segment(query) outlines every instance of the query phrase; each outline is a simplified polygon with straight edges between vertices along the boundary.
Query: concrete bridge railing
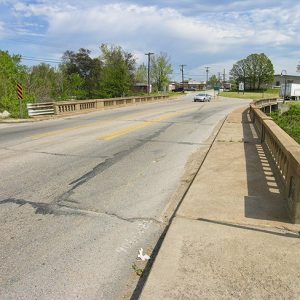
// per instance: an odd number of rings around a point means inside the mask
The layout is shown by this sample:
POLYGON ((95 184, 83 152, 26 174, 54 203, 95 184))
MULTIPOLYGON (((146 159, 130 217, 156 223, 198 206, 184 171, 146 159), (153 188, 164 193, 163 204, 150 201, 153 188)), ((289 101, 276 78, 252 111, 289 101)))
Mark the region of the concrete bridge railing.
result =
POLYGON ((77 113, 96 110, 107 109, 105 108, 124 106, 135 104, 141 104, 153 101, 164 100, 170 97, 166 95, 161 96, 149 96, 113 98, 105 99, 80 100, 64 101, 57 102, 39 103, 33 104, 31 103, 27 104, 28 114, 33 117, 43 115, 60 115, 73 113, 77 113))
POLYGON ((95 110, 99 110, 111 107, 124 106, 135 104, 140 104, 153 101, 168 99, 169 96, 155 96, 133 97, 112 98, 106 99, 80 100, 69 101, 59 102, 53 102, 54 108, 54 114, 58 115, 72 113, 88 111, 95 110))
POLYGON ((277 99, 263 99, 253 102, 250 106, 250 116, 252 121, 255 125, 261 138, 261 142, 265 143, 273 158, 281 176, 282 181, 284 185, 284 192, 287 202, 287 206, 291 219, 295 223, 300 223, 300 145, 276 124, 272 119, 262 112, 262 110, 266 110, 271 111, 277 104, 277 99))

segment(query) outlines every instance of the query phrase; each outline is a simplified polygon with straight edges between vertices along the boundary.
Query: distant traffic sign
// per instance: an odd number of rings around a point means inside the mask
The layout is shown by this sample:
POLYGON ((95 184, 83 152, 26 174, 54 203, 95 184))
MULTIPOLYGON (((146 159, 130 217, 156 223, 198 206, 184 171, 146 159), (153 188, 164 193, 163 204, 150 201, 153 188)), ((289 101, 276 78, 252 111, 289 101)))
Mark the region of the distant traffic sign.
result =
POLYGON ((239 91, 244 91, 244 82, 240 82, 239 85, 239 91))
POLYGON ((23 89, 22 85, 18 83, 17 86, 17 95, 19 100, 23 100, 24 98, 23 93, 23 89))

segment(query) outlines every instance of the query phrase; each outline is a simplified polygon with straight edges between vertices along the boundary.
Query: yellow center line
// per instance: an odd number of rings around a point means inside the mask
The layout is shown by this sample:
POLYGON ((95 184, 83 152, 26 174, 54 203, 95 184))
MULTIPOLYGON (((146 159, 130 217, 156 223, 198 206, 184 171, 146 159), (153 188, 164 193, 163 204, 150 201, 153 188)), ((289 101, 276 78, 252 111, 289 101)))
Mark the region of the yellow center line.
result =
POLYGON ((30 137, 35 140, 57 135, 62 134, 68 132, 75 131, 75 130, 87 128, 95 126, 100 124, 104 124, 103 125, 111 123, 113 121, 97 121, 99 122, 95 122, 83 125, 79 125, 74 127, 63 129, 52 131, 40 134, 37 134, 30 137))
POLYGON ((125 128, 120 129, 101 136, 97 137, 97 140, 106 140, 106 141, 131 133, 147 126, 149 126, 155 123, 161 122, 171 118, 182 114, 188 112, 198 110, 198 108, 193 108, 191 109, 187 109, 177 112, 173 112, 165 114, 156 118, 151 119, 143 122, 139 124, 132 125, 125 128))
MULTIPOLYGON (((58 135, 82 129, 93 127, 99 125, 106 125, 116 121, 125 120, 136 116, 140 116, 142 112, 137 112, 139 113, 135 113, 120 117, 115 119, 109 120, 98 121, 83 125, 80 125, 63 129, 48 132, 31 136, 31 139, 36 140, 44 138, 58 135)), ((133 125, 124 129, 119 130, 117 134, 116 137, 119 136, 119 131, 124 131, 123 135, 136 130, 142 128, 155 122, 159 122, 169 118, 176 115, 181 114, 188 111, 195 110, 197 109, 193 108, 191 109, 187 109, 179 111, 181 112, 176 112, 168 113, 162 116, 144 122, 140 124, 133 125)), ((99 139, 103 139, 101 136, 100 138, 96 138, 99 139)))
POLYGON ((37 134, 30 137, 35 140, 44 138, 54 136, 65 133, 78 130, 79 129, 83 129, 93 127, 99 125, 106 125, 111 123, 117 120, 121 120, 125 118, 129 118, 140 115, 142 113, 138 112, 140 113, 136 113, 125 116, 120 117, 115 119, 109 120, 98 121, 83 125, 80 125, 63 129, 52 131, 40 134, 37 134))

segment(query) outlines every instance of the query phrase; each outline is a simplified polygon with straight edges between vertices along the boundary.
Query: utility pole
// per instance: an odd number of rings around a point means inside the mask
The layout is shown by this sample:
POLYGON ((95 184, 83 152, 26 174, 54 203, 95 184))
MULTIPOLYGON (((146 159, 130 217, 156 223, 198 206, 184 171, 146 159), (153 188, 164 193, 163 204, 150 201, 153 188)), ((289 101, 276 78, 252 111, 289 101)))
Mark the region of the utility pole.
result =
POLYGON ((205 67, 206 71, 206 90, 208 87, 208 80, 209 68, 211 67, 205 67))
POLYGON ((149 52, 144 54, 148 56, 148 78, 147 89, 147 93, 150 94, 150 61, 151 55, 154 55, 154 53, 149 52))
POLYGON ((180 69, 182 76, 182 86, 184 92, 184 67, 187 65, 182 65, 184 64, 180 65, 181 69, 180 69))
POLYGON ((211 67, 205 67, 206 71, 206 86, 208 82, 208 80, 209 68, 211 67))
POLYGON ((226 78, 225 68, 223 71, 223 82, 225 82, 226 78))

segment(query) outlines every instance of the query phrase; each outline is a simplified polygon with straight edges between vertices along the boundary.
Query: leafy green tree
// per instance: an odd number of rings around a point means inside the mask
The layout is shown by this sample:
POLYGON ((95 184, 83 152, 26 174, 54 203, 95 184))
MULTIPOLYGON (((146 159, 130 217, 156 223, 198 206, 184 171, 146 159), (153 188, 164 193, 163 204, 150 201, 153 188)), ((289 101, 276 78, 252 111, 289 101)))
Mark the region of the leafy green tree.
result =
POLYGON ((135 76, 135 82, 138 83, 147 83, 148 78, 148 74, 147 71, 148 73, 147 66, 144 64, 140 64, 142 65, 139 65, 135 72, 134 78, 135 76))
POLYGON ((6 110, 14 117, 19 117, 19 102, 17 99, 16 87, 17 83, 21 83, 23 86, 24 95, 23 106, 23 114, 25 117, 26 113, 25 104, 30 100, 30 96, 27 92, 24 82, 26 72, 26 68, 20 64, 21 58, 19 55, 11 55, 6 51, 0 50, 0 111, 6 110))
POLYGON ((253 54, 249 55, 246 59, 243 59, 234 64, 230 74, 236 82, 245 82, 245 87, 251 90, 260 89, 266 85, 272 83, 274 76, 274 68, 272 63, 270 59, 263 53, 259 54, 253 54))
POLYGON ((117 97, 124 96, 129 94, 134 80, 134 74, 136 61, 132 54, 123 50, 120 46, 109 46, 105 44, 100 45, 101 53, 101 59, 103 66, 102 72, 101 91, 103 97, 117 97))
POLYGON ((215 86, 219 81, 217 77, 215 76, 217 75, 212 75, 209 79, 209 83, 211 86, 215 86))
POLYGON ((243 59, 234 64, 230 72, 231 77, 232 75, 232 80, 234 81, 236 86, 238 87, 240 81, 246 83, 246 59, 243 59))
POLYGON ((70 73, 66 70, 67 66, 65 64, 61 64, 58 69, 58 71, 56 74, 56 78, 58 82, 57 87, 56 85, 57 90, 56 95, 57 93, 57 98, 58 100, 79 99, 83 99, 85 98, 87 94, 84 87, 84 79, 77 73, 76 72, 70 73))
POLYGON ((57 79, 57 75, 55 69, 49 65, 44 63, 40 64, 32 67, 27 70, 26 82, 27 92, 35 98, 35 102, 43 102, 52 101, 57 96, 55 92, 57 90, 56 86, 58 83, 57 79))
POLYGON ((173 72, 169 57, 166 53, 159 53, 161 54, 157 56, 155 55, 151 57, 151 80, 153 84, 155 92, 156 91, 162 91, 167 88, 170 79, 169 77, 172 73, 173 72))
POLYGON ((91 51, 87 49, 81 48, 77 53, 67 50, 62 57, 63 63, 60 69, 63 71, 64 76, 66 85, 68 78, 71 86, 70 90, 74 90, 74 82, 71 82, 77 77, 73 74, 78 74, 82 80, 78 88, 82 89, 76 93, 82 97, 94 98, 98 96, 100 92, 101 62, 99 58, 90 58, 91 51))

